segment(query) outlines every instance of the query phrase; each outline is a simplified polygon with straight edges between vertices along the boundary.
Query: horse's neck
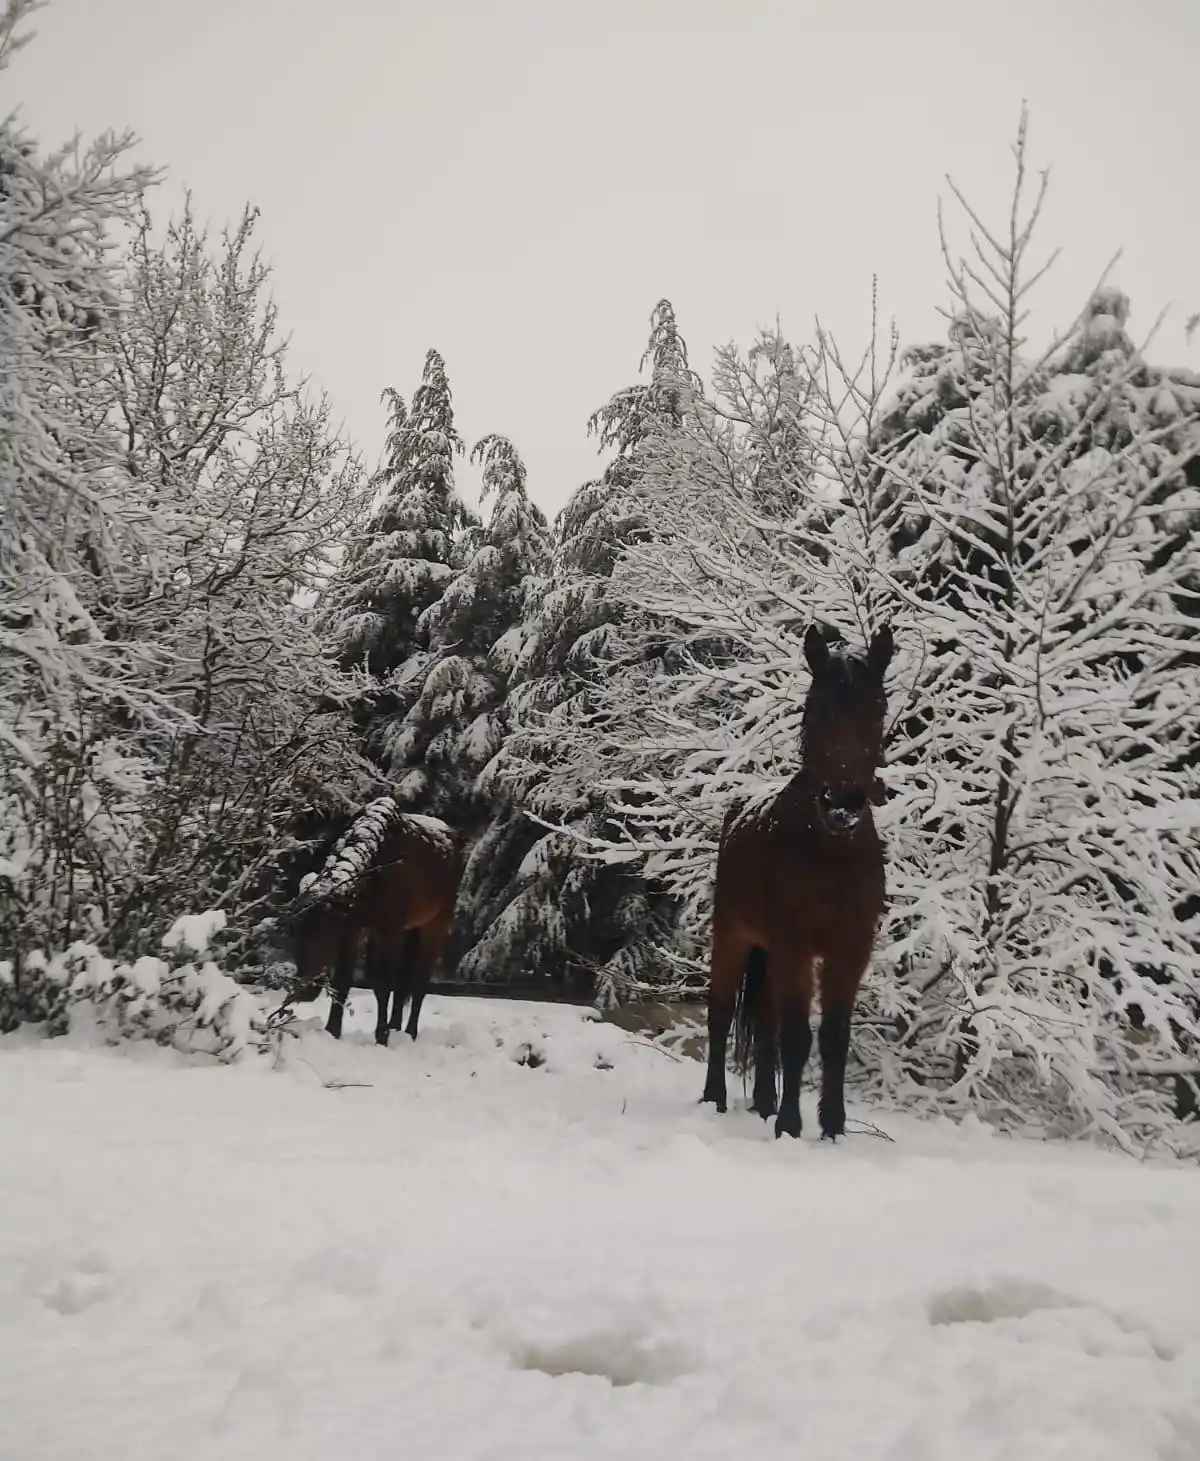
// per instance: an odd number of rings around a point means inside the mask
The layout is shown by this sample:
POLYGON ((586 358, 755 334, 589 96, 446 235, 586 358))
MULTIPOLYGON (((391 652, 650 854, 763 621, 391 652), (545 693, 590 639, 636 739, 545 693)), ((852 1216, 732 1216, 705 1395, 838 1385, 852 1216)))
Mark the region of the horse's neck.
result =
POLYGON ((863 788, 864 804, 858 811, 853 826, 840 830, 831 827, 821 808, 821 797, 831 778, 827 770, 808 764, 803 764, 776 796, 768 821, 769 831, 786 839, 798 835, 813 836, 831 848, 843 848, 856 841, 863 829, 872 825, 870 788, 863 788))
POLYGON ((786 823, 790 819, 799 817, 807 821, 814 817, 820 786, 820 780, 809 767, 803 765, 778 792, 773 803, 773 820, 786 823))
POLYGON ((799 769, 780 791, 779 798, 792 804, 815 799, 822 785, 822 778, 816 769, 807 763, 802 763, 799 769))

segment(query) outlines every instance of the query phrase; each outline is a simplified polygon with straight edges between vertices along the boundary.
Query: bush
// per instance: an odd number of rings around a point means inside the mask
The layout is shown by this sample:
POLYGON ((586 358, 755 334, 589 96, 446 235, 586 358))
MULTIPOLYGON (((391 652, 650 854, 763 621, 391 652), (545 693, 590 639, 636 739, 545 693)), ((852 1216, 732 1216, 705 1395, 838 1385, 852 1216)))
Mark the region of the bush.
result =
POLYGON ((214 935, 225 926, 224 912, 216 910, 177 919, 163 938, 164 957, 145 955, 128 964, 107 958, 91 943, 76 940, 66 950, 48 956, 37 950, 20 960, 0 962, 0 1029, 9 1030, 22 1023, 41 1023, 49 1035, 62 1035, 73 1029, 93 1027, 111 1042, 148 1038, 187 1052, 213 1055, 227 1061, 264 1048, 267 1034, 262 1010, 252 995, 221 970, 215 961, 203 958, 214 935))

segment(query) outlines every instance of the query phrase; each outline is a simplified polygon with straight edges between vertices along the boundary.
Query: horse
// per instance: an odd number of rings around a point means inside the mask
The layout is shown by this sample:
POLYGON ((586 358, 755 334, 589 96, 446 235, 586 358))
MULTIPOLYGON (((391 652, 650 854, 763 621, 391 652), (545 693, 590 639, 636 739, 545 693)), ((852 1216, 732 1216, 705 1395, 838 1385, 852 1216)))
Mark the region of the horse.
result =
POLYGON ((871 809, 887 796, 877 773, 882 761, 887 700, 883 681, 894 652, 893 630, 886 624, 870 639, 865 656, 832 651, 815 623, 807 631, 803 649, 812 677, 803 712, 803 751, 800 770, 771 798, 731 808, 722 823, 717 859, 708 1004, 709 1057, 702 1100, 726 1111, 726 1055, 729 1030, 736 1017, 735 1058, 743 1073, 754 1063, 753 1109, 765 1119, 775 1115, 775 1136, 801 1136, 800 1086, 812 1043, 810 1012, 817 964, 822 1009, 818 1040, 822 1066, 819 1123, 823 1140, 845 1135, 844 1080, 854 1004, 872 952, 886 892, 884 857, 871 809), (782 1093, 777 1105, 776 1056, 782 1065, 782 1093))
POLYGON ((366 981, 377 999, 376 1043, 387 1046, 390 1030, 402 1029, 405 1000, 411 1001, 406 1033, 415 1041, 430 974, 444 948, 454 914, 465 859, 461 838, 441 820, 402 812, 390 796, 370 803, 334 846, 322 869, 303 889, 293 908, 298 997, 314 997, 326 969, 333 967, 332 1002, 325 1029, 335 1038, 341 1037, 345 1002, 352 986, 362 937, 367 934, 366 981))

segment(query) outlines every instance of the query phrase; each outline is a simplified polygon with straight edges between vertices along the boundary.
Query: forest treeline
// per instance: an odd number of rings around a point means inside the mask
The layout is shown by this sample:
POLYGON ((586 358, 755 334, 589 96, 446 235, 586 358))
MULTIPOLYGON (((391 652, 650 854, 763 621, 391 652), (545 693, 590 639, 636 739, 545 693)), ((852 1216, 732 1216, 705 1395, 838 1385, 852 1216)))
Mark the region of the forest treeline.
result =
MULTIPOLYGON (((1200 376, 1150 363, 1131 337, 1126 296, 1102 283, 1058 336, 1035 349, 1029 317, 1044 260, 1035 228, 1044 183, 1030 176, 1022 121, 1012 210, 995 229, 962 199, 969 252, 946 251, 949 306, 944 339, 905 345, 878 322, 868 352, 850 361, 819 327, 803 342, 772 332, 718 350, 707 380, 696 368, 669 300, 653 305, 646 342, 631 341, 630 379, 586 423, 604 465, 549 522, 532 495, 519 445, 500 433, 464 441, 455 418, 449 363, 430 348, 420 381, 383 383, 389 422, 374 471, 294 368, 272 298, 253 208, 216 237, 200 228, 190 203, 165 226, 152 220, 155 181, 120 135, 52 154, 10 117, 0 129, 0 1022, 42 1019, 68 999, 60 954, 83 945, 132 969, 186 913, 223 912, 222 967, 240 979, 263 977, 287 952, 279 918, 303 874, 364 803, 381 793, 468 830, 471 848, 443 978, 565 984, 617 1002, 703 986, 716 833, 731 801, 783 782, 798 763, 806 627, 854 646, 886 620, 897 634, 885 783, 890 902, 855 1036, 859 1077, 893 1098, 1140 1141, 1192 1109, 1200 986, 1200 376), (478 513, 457 493, 454 472, 467 455, 483 469, 478 513)), ((12 81, 29 0, 10 0, 0 28, 0 68, 12 81)))

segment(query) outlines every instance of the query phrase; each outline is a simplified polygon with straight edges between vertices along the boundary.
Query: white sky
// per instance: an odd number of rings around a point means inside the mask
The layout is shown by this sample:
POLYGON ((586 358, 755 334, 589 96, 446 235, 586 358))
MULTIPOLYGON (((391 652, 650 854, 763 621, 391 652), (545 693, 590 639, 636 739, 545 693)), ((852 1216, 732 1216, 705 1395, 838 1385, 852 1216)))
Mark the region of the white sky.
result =
MULTIPOLYGON (((1112 279, 1131 295, 1135 336, 1173 306, 1152 357, 1200 368, 1200 340, 1185 343, 1182 322, 1200 307, 1195 65, 1200 54, 1200 0, 202 0, 56 0, 34 18, 38 36, 4 79, 3 109, 18 103, 45 146, 107 127, 133 127, 146 158, 171 170, 158 207, 163 215, 189 184, 201 214, 218 224, 254 202, 296 368, 326 387, 372 464, 382 447, 384 385, 410 399, 430 344, 445 354, 463 438, 507 433, 528 461, 532 495, 551 513, 600 465, 584 428, 589 413, 634 377, 655 300, 672 298, 695 365, 707 377, 713 346, 779 318, 792 339, 805 338, 814 312, 852 343, 862 341, 873 271, 906 340, 941 335, 935 309, 945 303, 935 209, 948 171, 990 220, 1005 209, 1020 101, 1030 102, 1032 162, 1053 169, 1042 243, 1065 251, 1040 293, 1044 328, 1069 320, 1113 251, 1125 250, 1112 279)), ((475 471, 463 469, 459 485, 474 498, 475 471)))

